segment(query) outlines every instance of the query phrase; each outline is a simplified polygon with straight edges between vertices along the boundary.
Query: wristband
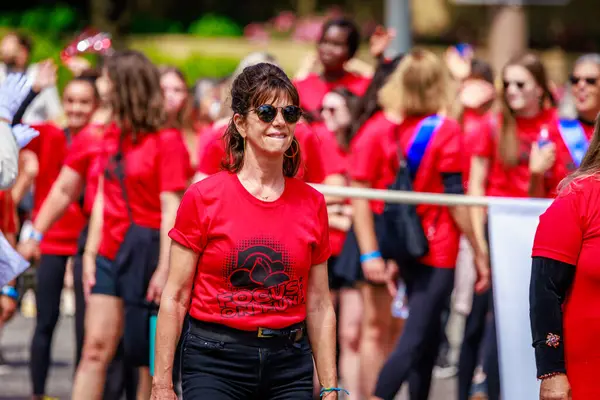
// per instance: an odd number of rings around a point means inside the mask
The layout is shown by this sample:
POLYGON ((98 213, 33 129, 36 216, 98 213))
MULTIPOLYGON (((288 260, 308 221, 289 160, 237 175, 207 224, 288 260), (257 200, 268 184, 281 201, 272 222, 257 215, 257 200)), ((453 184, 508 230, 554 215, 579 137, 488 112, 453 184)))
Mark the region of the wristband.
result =
POLYGON ((363 262, 369 261, 373 259, 382 258, 382 256, 381 252, 377 250, 378 251, 374 251, 367 253, 363 254, 360 256, 360 260, 361 264, 363 262))
POLYGON ((16 289, 12 286, 7 286, 9 285, 2 287, 1 294, 5 296, 9 297, 15 300, 18 300, 18 293, 16 289))
POLYGON ((347 394, 348 395, 350 395, 350 393, 346 390, 342 388, 336 387, 332 387, 330 388, 322 388, 320 392, 319 396, 322 397, 327 394, 333 392, 343 392, 347 394))
POLYGON ((30 230, 29 239, 32 239, 40 243, 43 237, 43 234, 38 231, 34 229, 30 230))

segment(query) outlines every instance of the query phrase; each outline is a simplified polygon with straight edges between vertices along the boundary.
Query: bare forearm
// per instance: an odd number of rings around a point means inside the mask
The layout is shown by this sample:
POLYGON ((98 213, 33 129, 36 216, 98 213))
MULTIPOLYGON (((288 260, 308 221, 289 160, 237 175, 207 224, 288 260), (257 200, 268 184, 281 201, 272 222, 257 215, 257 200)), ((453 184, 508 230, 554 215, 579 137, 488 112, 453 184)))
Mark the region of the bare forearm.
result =
POLYGON ((54 184, 48 196, 44 201, 34 222, 34 229, 43 234, 64 214, 66 210, 73 201, 74 200, 69 193, 63 191, 54 184))
POLYGON ((85 247, 85 252, 92 254, 97 254, 98 249, 100 244, 102 234, 103 222, 103 201, 102 194, 98 193, 95 199, 89 226, 88 232, 88 236, 85 247))
POLYGON ((153 384, 156 385, 172 387, 172 370, 177 344, 181 334, 183 322, 188 309, 175 299, 169 293, 165 292, 162 297, 157 323, 155 368, 153 384))
POLYGON ((479 242, 474 232, 469 210, 469 206, 455 206, 449 208, 451 214, 459 229, 465 236, 475 251, 482 251, 479 246, 479 242))
POLYGON ((366 253, 379 250, 377 239, 375 233, 373 214, 369 206, 368 200, 357 199, 353 201, 354 211, 354 220, 355 232, 361 253, 366 253))
POLYGON ((529 187, 528 192, 529 197, 538 198, 542 198, 546 196, 544 185, 544 175, 532 173, 530 177, 529 187))
POLYGON ((337 387, 336 352, 336 318, 334 309, 330 297, 326 296, 313 309, 309 309, 307 313, 307 328, 316 365, 319 381, 323 387, 337 387))
POLYGON ((161 205, 162 211, 160 233, 160 245, 159 260, 158 264, 159 268, 168 268, 169 262, 169 255, 171 243, 171 239, 169 238, 168 234, 172 227, 173 227, 177 212, 177 210, 181 197, 173 193, 161 194, 161 205))

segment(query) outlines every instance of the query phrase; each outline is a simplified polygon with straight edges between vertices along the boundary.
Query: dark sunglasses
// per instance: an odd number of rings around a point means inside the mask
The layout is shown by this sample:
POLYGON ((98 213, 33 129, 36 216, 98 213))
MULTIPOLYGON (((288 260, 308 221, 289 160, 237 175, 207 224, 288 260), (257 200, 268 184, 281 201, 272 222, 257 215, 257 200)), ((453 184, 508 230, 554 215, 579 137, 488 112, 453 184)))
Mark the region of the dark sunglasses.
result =
POLYGON ((296 123, 301 118, 303 113, 301 108, 293 105, 289 105, 284 107, 275 107, 269 104, 265 104, 258 107, 254 109, 250 110, 256 113, 256 114, 260 120, 266 123, 271 123, 276 117, 279 109, 281 109, 284 120, 288 123, 296 123))
POLYGON ((510 86, 514 84, 520 90, 522 90, 524 88, 525 84, 525 82, 521 81, 503 81, 504 89, 508 89, 510 86))
POLYGON ((579 77, 572 75, 569 78, 569 80, 572 85, 576 85, 581 81, 583 80, 587 84, 592 86, 597 84, 599 78, 589 77, 585 78, 583 77, 579 77))

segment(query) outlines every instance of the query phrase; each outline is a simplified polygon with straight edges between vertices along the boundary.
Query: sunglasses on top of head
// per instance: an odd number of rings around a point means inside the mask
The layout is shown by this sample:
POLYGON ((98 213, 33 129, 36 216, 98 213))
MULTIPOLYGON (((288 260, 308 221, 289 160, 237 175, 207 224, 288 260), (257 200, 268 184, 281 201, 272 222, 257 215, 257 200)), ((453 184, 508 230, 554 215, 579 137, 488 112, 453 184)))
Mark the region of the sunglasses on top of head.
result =
POLYGON ((524 88, 525 84, 525 82, 523 81, 511 81, 505 80, 503 83, 504 89, 508 89, 510 86, 514 84, 520 90, 524 88))
POLYGON ((264 104, 249 111, 255 112, 260 120, 266 123, 271 123, 276 117, 280 108, 284 119, 287 123, 297 123, 302 116, 303 113, 301 108, 293 105, 290 105, 282 107, 277 107, 268 104, 264 104))
POLYGON ((573 85, 577 85, 580 81, 584 81, 587 84, 592 86, 597 84, 599 78, 595 77, 580 77, 573 75, 572 74, 569 78, 570 83, 573 85))

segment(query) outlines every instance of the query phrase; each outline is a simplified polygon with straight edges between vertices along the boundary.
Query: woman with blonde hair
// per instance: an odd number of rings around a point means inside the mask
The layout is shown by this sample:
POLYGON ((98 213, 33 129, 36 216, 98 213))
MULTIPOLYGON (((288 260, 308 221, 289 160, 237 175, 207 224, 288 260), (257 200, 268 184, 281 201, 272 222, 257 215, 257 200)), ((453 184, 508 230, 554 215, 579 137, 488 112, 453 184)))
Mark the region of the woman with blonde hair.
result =
MULTIPOLYGON (((406 162, 414 191, 438 193, 463 193, 461 151, 461 128, 456 121, 437 115, 448 106, 448 73, 442 61, 428 50, 415 49, 404 57, 379 94, 379 101, 383 110, 367 121, 352 143, 350 170, 353 187, 386 188, 394 182, 400 169, 400 161, 406 162)), ((467 209, 461 206, 445 207, 422 204, 415 208, 426 236, 429 250, 420 259, 398 259, 403 279, 406 283, 410 312, 403 334, 394 352, 381 370, 373 398, 393 399, 410 373, 416 378, 410 388, 414 398, 428 398, 432 371, 441 337, 441 314, 452 291, 460 231, 467 235, 479 255, 472 233, 467 209)), ((363 293, 365 304, 365 318, 390 318, 391 297, 386 288, 394 290, 397 267, 385 259, 395 259, 396 254, 385 254, 384 238, 386 234, 383 212, 386 205, 382 202, 357 199, 352 201, 354 209, 354 236, 357 245, 354 249, 356 270, 364 277, 363 293)), ((479 262, 481 275, 477 289, 486 287, 485 262, 479 262)), ((368 331, 368 324, 363 335, 384 335, 385 332, 368 331)))

